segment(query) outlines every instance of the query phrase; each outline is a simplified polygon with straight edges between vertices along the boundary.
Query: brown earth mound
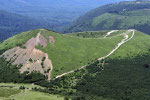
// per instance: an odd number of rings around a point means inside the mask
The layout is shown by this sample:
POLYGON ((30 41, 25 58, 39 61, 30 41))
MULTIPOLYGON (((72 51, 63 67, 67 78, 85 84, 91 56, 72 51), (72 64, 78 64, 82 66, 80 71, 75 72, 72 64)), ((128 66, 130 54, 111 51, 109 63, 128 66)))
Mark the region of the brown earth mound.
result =
POLYGON ((30 73, 33 71, 37 71, 47 76, 48 76, 48 80, 50 80, 50 75, 53 67, 52 64, 51 60, 48 58, 48 54, 45 53, 35 48, 35 46, 40 45, 44 47, 48 46, 47 45, 47 40, 39 33, 41 32, 39 32, 36 38, 32 38, 25 43, 25 45, 26 49, 20 48, 21 47, 16 47, 9 50, 2 54, 1 57, 5 58, 7 62, 8 61, 11 61, 13 65, 18 65, 19 68, 20 66, 20 72, 22 73, 26 71, 28 71, 30 73))
POLYGON ((53 36, 49 36, 49 41, 50 45, 51 43, 55 43, 54 37, 53 36))

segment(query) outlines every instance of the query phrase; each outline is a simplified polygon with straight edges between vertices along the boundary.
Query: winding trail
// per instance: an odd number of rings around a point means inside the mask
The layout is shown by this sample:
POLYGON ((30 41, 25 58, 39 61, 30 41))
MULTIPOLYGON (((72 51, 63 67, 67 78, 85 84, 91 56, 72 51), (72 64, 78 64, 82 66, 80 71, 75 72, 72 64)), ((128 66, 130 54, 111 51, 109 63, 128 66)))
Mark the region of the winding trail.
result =
POLYGON ((117 30, 113 30, 107 33, 106 34, 104 37, 105 38, 112 34, 113 33, 119 31, 117 30))
POLYGON ((135 31, 133 30, 129 30, 125 33, 123 33, 124 37, 124 39, 119 43, 117 45, 110 53, 105 56, 98 59, 99 61, 108 57, 114 53, 115 51, 119 49, 121 45, 122 45, 133 38, 135 33, 135 31), (133 32, 131 37, 129 38, 128 34, 131 32, 133 32))
MULTIPOLYGON (((131 29, 122 34, 124 37, 124 39, 119 43, 117 45, 110 53, 105 56, 98 59, 98 61, 99 61, 108 57, 111 55, 117 50, 125 43, 129 41, 133 38, 135 34, 135 30, 133 29, 131 29), (132 35, 129 39, 129 35, 127 34, 131 33, 132 31, 132 35)), ((66 75, 74 72, 82 69, 87 67, 89 65, 84 65, 86 66, 81 66, 80 68, 67 72, 57 76, 52 80, 54 80, 58 78, 62 77, 66 75)), ((103 37, 105 38, 111 34, 112 33, 117 31, 119 30, 114 30, 109 32, 103 37)), ((93 61, 93 63, 94 63, 94 62, 93 61)))

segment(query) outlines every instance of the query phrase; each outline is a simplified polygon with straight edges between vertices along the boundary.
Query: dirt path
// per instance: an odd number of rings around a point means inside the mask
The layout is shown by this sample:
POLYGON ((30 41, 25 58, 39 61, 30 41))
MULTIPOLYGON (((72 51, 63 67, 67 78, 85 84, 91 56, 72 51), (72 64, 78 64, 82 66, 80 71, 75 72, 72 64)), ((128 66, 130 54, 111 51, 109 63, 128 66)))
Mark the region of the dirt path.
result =
MULTIPOLYGON (((114 53, 114 52, 120 48, 120 46, 127 42, 133 38, 135 34, 135 30, 133 29, 128 30, 127 32, 123 33, 124 37, 124 39, 119 43, 117 45, 110 53, 105 56, 98 59, 99 61, 108 57, 114 53), (133 32, 131 37, 129 39, 129 35, 127 35, 131 32, 133 32)), ((75 70, 70 71, 57 76, 56 77, 55 79, 54 77, 54 80, 61 77, 62 77, 66 75, 74 72, 78 70, 80 70, 87 67, 87 65, 86 65, 84 66, 83 66, 75 70)), ((110 35, 110 34, 118 30, 114 30, 110 32, 107 32, 109 33, 105 36, 103 37, 106 37, 110 35)), ((94 62, 93 61, 93 63, 94 63, 94 62)))
POLYGON ((128 41, 132 39, 135 33, 135 31, 133 30, 129 30, 125 33, 123 33, 124 37, 124 39, 119 43, 117 45, 109 54, 104 57, 97 59, 100 60, 105 59, 106 58, 113 54, 115 51, 119 49, 121 45, 122 45, 128 41), (133 32, 131 37, 129 38, 128 34, 131 32, 133 32))
POLYGON ((106 34, 104 37, 105 38, 112 34, 113 33, 119 31, 117 30, 113 30, 107 33, 106 34))

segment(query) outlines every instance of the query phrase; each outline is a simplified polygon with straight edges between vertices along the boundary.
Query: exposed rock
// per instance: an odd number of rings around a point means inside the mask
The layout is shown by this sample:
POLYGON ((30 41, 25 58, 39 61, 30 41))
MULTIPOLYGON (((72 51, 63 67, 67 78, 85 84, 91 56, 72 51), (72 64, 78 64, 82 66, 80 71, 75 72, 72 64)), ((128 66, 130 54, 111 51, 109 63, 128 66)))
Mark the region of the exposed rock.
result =
POLYGON ((53 36, 49 36, 49 41, 50 45, 51 43, 55 43, 54 37, 53 36))
POLYGON ((6 61, 11 61, 13 65, 21 65, 23 66, 19 69, 21 73, 26 72, 24 71, 29 71, 31 73, 33 71, 38 71, 43 74, 48 76, 48 80, 50 80, 50 75, 53 67, 52 64, 51 60, 48 58, 48 54, 45 53, 35 48, 35 46, 40 45, 41 45, 45 48, 47 45, 47 41, 39 32, 36 38, 32 38, 25 43, 25 47, 26 47, 25 49, 18 47, 13 48, 7 51, 0 56, 6 59, 6 61))
POLYGON ((39 44, 45 48, 47 45, 47 41, 39 32, 36 38, 32 38, 26 42, 25 46, 28 48, 29 47, 34 47, 38 45, 39 44))

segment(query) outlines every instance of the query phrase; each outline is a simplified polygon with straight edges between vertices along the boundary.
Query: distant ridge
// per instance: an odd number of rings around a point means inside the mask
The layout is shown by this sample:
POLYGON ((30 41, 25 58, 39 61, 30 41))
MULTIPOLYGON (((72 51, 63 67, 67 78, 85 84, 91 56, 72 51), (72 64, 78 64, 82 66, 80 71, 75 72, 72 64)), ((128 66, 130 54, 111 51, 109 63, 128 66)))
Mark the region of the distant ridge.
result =
POLYGON ((2 10, 0 10, 0 41, 1 41, 13 36, 14 35, 15 35, 20 32, 31 30, 39 28, 49 28, 53 26, 50 25, 46 22, 41 20, 41 21, 28 17, 14 13, 12 13, 2 10))
POLYGON ((113 4, 109 4, 95 9, 87 13, 79 18, 67 27, 65 28, 63 32, 66 33, 75 32, 86 31, 90 31, 107 30, 111 30, 116 29, 114 30, 127 29, 135 29, 145 33, 150 34, 150 15, 150 2, 140 1, 142 2, 133 1, 129 1, 127 2, 122 2, 113 4))
POLYGON ((135 0, 138 1, 150 1, 150 0, 135 0))

